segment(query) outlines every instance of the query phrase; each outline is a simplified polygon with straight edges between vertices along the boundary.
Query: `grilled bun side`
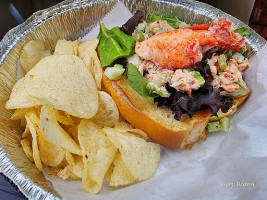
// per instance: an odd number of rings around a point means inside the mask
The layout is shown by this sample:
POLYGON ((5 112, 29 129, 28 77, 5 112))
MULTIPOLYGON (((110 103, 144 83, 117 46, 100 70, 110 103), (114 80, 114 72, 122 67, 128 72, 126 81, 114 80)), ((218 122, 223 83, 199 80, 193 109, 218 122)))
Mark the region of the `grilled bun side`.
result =
POLYGON ((246 95, 241 97, 235 98, 234 99, 234 103, 230 109, 225 113, 221 112, 221 110, 219 110, 217 114, 218 116, 219 117, 215 116, 211 116, 209 120, 210 121, 217 121, 225 117, 229 117, 237 111, 238 106, 240 106, 247 98, 250 94, 248 94, 246 95))
POLYGON ((123 118, 136 128, 138 128, 146 132, 149 137, 158 143, 168 148, 186 148, 191 149, 195 142, 201 138, 206 139, 206 133, 205 128, 209 120, 211 113, 210 109, 208 109, 196 112, 192 118, 186 115, 182 116, 180 121, 175 120, 171 110, 161 107, 157 107, 152 98, 145 99, 133 90, 131 88, 126 77, 122 76, 120 80, 116 81, 111 80, 103 74, 103 84, 107 92, 111 95, 117 106, 123 118))

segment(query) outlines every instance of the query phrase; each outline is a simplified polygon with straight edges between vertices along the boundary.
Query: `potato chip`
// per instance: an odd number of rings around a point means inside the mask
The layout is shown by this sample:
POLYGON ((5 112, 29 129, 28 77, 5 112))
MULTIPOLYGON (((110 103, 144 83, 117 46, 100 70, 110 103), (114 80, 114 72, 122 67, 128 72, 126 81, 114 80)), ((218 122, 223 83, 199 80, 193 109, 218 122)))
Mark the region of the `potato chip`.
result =
POLYGON ((92 122, 88 120, 82 120, 78 128, 78 138, 82 149, 84 166, 82 181, 84 190, 93 193, 97 193, 101 188, 105 174, 109 168, 115 156, 116 152, 116 148, 96 125, 92 122))
POLYGON ((71 170, 69 166, 66 166, 65 168, 57 173, 57 177, 58 176, 64 180, 68 178, 71 174, 71 170))
POLYGON ((117 153, 110 168, 107 173, 105 177, 105 178, 109 183, 110 186, 114 186, 114 187, 126 185, 134 182, 135 180, 135 179, 127 167, 124 163, 121 157, 120 153, 117 153))
POLYGON ((80 39, 79 39, 75 41, 59 40, 58 40, 55 48, 54 55, 76 55, 77 57, 78 53, 78 46, 80 39))
POLYGON ((72 119, 75 125, 79 125, 82 119, 74 116, 71 116, 72 119))
POLYGON ((65 156, 65 151, 64 149, 53 144, 47 141, 47 139, 41 134, 39 134, 38 137, 39 155, 40 153, 41 160, 45 165, 50 166, 58 166, 63 160, 65 156))
POLYGON ((31 137, 27 137, 23 139, 20 141, 20 142, 23 149, 23 150, 28 158, 32 161, 34 161, 33 158, 32 143, 32 139, 31 137))
MULTIPOLYGON (((28 108, 18 108, 13 114, 11 117, 12 120, 18 120, 25 119, 25 113, 30 109, 28 108)), ((34 109, 36 109, 37 113, 37 115, 40 114, 38 113, 41 107, 39 106, 35 106, 34 109)))
POLYGON ((43 168, 42 163, 40 157, 38 145, 38 133, 39 129, 38 124, 38 120, 39 120, 36 113, 35 113, 34 109, 30 109, 30 110, 26 112, 25 117, 27 122, 27 126, 29 127, 30 132, 32 136, 32 145, 33 155, 33 159, 37 168, 38 168, 41 172, 43 168))
POLYGON ((112 128, 108 128, 103 128, 104 132, 110 140, 119 150, 121 154, 122 159, 125 164, 134 178, 141 181, 147 179, 153 175, 157 168, 158 163, 160 158, 160 145, 149 142, 146 142, 145 140, 128 133, 121 133, 112 128))
POLYGON ((78 126, 74 126, 67 128, 67 130, 71 135, 73 139, 74 139, 77 144, 79 144, 78 135, 78 126))
POLYGON ((55 114, 55 116, 58 122, 65 125, 72 125, 73 127, 74 123, 72 119, 69 114, 63 111, 58 110, 54 110, 55 114))
POLYGON ((82 178, 84 166, 83 161, 83 157, 81 156, 74 155, 74 159, 75 165, 71 167, 73 168, 71 169, 73 174, 74 175, 80 178, 82 178))
MULTIPOLYGON (((82 178, 75 175, 73 173, 66 179, 69 180, 80 180, 82 178)), ((72 172, 72 171, 71 170, 71 172, 72 172)))
POLYGON ((25 129, 22 135, 22 139, 26 138, 30 133, 28 125, 26 125, 25 129))
POLYGON ((58 123, 56 119, 54 110, 51 106, 45 105, 44 105, 41 110, 40 119, 40 127, 44 137, 51 143, 68 151, 75 154, 82 155, 80 146, 74 141, 58 123))
POLYGON ((44 50, 46 51, 42 51, 40 55, 40 60, 48 56, 51 56, 52 55, 50 51, 48 50, 44 50))
POLYGON ((73 180, 75 177, 75 180, 80 179, 82 178, 83 166, 83 157, 81 156, 76 155, 72 155, 70 152, 66 152, 66 158, 67 162, 70 167, 73 177, 73 180))
POLYGON ((72 155, 70 152, 66 151, 65 155, 67 163, 69 163, 67 164, 71 166, 75 165, 73 156, 72 155))
POLYGON ((114 127, 118 132, 127 132, 135 135, 136 136, 146 140, 149 139, 149 138, 146 133, 139 129, 135 129, 128 123, 124 121, 120 121, 116 123, 114 127))
POLYGON ((115 103, 111 96, 107 93, 103 91, 99 91, 99 108, 95 116, 89 120, 101 127, 113 127, 115 124, 119 119, 119 112, 115 103))
POLYGON ((11 117, 12 120, 17 120, 26 118, 25 117, 25 115, 26 111, 30 108, 20 108, 16 110, 11 117))
POLYGON ((83 42, 80 45, 79 43, 78 51, 78 55, 84 62, 89 69, 91 72, 92 70, 92 59, 93 59, 91 55, 91 52, 95 51, 99 42, 99 41, 96 37, 95 39, 83 42))
POLYGON ((21 119, 20 124, 20 126, 25 127, 26 127, 26 123, 27 124, 25 117, 24 119, 21 119))
POLYGON ((99 59, 96 51, 94 51, 91 53, 92 59, 92 73, 94 77, 98 90, 101 90, 101 84, 103 73, 103 71, 100 60, 99 59))
POLYGON ((53 106, 55 109, 64 111, 74 116, 88 119, 95 115, 98 109, 98 95, 96 86, 93 78, 90 72, 85 65, 83 61, 76 56, 70 55, 57 55, 53 56, 50 56, 43 59, 30 71, 26 74, 25 78, 28 77, 26 87, 29 94, 35 98, 46 104, 53 106))
POLYGON ((103 74, 103 70, 99 59, 97 55, 96 50, 99 41, 96 37, 95 39, 81 43, 79 46, 79 56, 84 62, 91 72, 95 80, 98 90, 101 90, 101 82, 103 74))
POLYGON ((64 180, 68 179, 68 177, 70 177, 72 173, 71 174, 71 170, 69 166, 62 166, 58 167, 51 167, 49 168, 53 173, 54 174, 63 179, 64 180))
POLYGON ((30 71, 42 58, 46 56, 51 55, 51 53, 47 50, 46 49, 44 45, 41 41, 33 40, 31 41, 30 41, 23 47, 22 52, 20 56, 20 63, 26 72, 30 71))
POLYGON ((26 84, 27 78, 24 77, 14 84, 9 100, 6 103, 5 108, 8 109, 29 108, 38 105, 42 105, 42 103, 38 100, 34 98, 29 95, 26 88, 26 84))
POLYGON ((59 167, 49 167, 50 171, 52 171, 53 174, 47 174, 48 176, 53 177, 55 176, 63 179, 64 180, 80 180, 81 178, 82 177, 77 177, 76 175, 72 173, 71 167, 67 165, 63 165, 59 167))

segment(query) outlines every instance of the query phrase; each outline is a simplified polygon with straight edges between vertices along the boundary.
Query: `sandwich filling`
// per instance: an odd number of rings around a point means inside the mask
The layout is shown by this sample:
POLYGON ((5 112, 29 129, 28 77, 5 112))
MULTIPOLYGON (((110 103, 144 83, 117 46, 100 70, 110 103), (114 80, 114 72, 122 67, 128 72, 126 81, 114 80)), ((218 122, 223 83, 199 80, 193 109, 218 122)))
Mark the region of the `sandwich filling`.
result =
MULTIPOLYGON (((175 115, 175 119, 179 120, 184 113, 192 117, 194 112, 211 107, 212 114, 216 116, 219 109, 223 112, 227 112, 233 103, 233 98, 246 95, 251 91, 243 79, 243 71, 247 68, 251 68, 247 58, 248 50, 243 36, 248 34, 246 28, 233 30, 230 22, 223 18, 212 22, 211 25, 203 24, 190 26, 174 18, 160 17, 150 13, 146 21, 142 20, 143 16, 143 12, 139 11, 119 29, 126 35, 118 34, 116 29, 107 30, 103 27, 99 35, 100 43, 98 47, 98 51, 103 67, 108 67, 120 64, 122 72, 128 78, 130 86, 144 98, 154 98, 154 102, 159 106, 165 106, 170 108, 175 115), (110 43, 119 43, 112 48, 116 49, 121 55, 114 55, 112 59, 107 63, 102 61, 106 59, 104 49, 111 37, 114 39, 110 43), (111 33, 107 36, 108 31, 111 33)), ((111 52, 111 48, 105 50, 111 52)))

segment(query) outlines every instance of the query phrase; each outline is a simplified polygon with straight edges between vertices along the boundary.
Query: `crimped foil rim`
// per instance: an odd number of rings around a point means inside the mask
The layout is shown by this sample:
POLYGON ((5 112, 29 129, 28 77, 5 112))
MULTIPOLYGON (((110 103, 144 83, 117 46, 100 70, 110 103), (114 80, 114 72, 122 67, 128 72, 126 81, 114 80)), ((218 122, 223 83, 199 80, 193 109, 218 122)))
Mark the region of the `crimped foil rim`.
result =
MULTIPOLYGON (((22 24, 10 30, 4 37, 0 43, 0 64, 1 66, 7 56, 11 51, 14 46, 27 34, 32 31, 35 27, 39 26, 47 20, 54 17, 59 14, 69 11, 71 9, 82 7, 90 4, 104 2, 108 2, 108 0, 67 0, 52 7, 39 11, 35 13, 22 24)), ((59 199, 49 192, 45 191, 41 188, 37 186, 20 171, 11 161, 0 145, 0 172, 2 172, 10 179, 15 183, 25 196, 31 199, 42 199, 46 200, 50 199, 57 200, 59 199)), ((216 19, 220 17, 224 17, 232 22, 236 22, 234 28, 241 26, 247 26, 239 20, 210 5, 192 0, 152 0, 150 1, 161 3, 165 3, 170 4, 188 9, 195 12, 197 14, 201 14, 205 13, 205 17, 206 16, 212 19, 216 19)), ((258 53, 266 42, 265 40, 254 31, 250 30, 251 33, 255 40, 259 41, 256 47, 252 42, 254 40, 247 40, 248 44, 252 47, 255 53, 258 53)), ((118 2, 118 0, 115 0, 111 2, 118 2)), ((124 2, 126 0, 121 0, 120 1, 124 2)))
POLYGON ((45 191, 39 187, 37 186, 19 170, 16 166, 12 164, 11 160, 9 159, 7 155, 4 151, 0 145, 0 172, 2 173, 9 178, 12 182, 16 184, 19 189, 26 197, 30 199, 47 200, 61 200, 49 192, 45 191))

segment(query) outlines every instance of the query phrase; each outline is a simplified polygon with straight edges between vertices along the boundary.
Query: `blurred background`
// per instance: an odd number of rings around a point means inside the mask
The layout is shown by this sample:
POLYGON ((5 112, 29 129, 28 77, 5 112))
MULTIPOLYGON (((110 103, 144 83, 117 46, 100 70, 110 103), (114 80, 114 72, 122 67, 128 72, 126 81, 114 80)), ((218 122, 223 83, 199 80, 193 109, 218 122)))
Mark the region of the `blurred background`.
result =
MULTIPOLYGON (((263 37, 266 39, 267 37, 267 0, 206 0, 200 0, 200 1, 214 6, 232 15, 247 24, 251 27, 263 37)), ((63 0, 4 0, 0 0, 0 18, 1 22, 0 33, 0 40, 5 35, 7 31, 18 25, 33 14, 36 11, 50 7, 62 1, 63 0)))

